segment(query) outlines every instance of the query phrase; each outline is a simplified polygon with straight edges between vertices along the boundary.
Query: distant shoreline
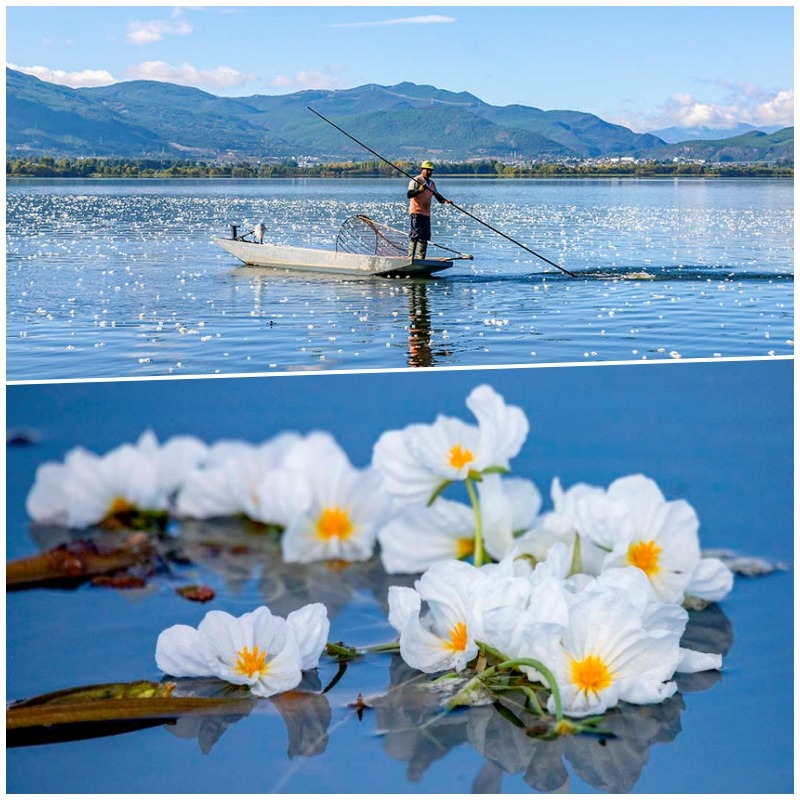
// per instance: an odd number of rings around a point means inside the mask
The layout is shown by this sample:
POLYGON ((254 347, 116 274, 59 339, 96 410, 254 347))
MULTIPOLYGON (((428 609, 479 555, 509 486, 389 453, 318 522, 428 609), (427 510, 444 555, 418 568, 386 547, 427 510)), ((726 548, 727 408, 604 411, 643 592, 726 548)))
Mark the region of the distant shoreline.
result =
MULTIPOLYGON (((279 163, 230 163, 226 164, 158 159, 59 158, 41 156, 29 158, 6 158, 6 179, 22 178, 137 179, 250 179, 345 178, 384 178, 397 180, 407 176, 379 162, 348 162, 302 166, 290 161, 279 163)), ((451 179, 479 178, 526 179, 591 178, 716 178, 735 177, 758 178, 794 178, 793 165, 741 164, 718 164, 639 162, 583 164, 576 165, 555 163, 521 165, 489 160, 475 163, 444 163, 437 165, 436 177, 451 179)), ((401 162, 397 165, 410 174, 416 174, 417 165, 401 162)))
MULTIPOLYGON (((370 176, 290 176, 268 177, 193 176, 140 175, 136 176, 95 175, 89 176, 56 176, 6 175, 7 181, 46 181, 50 180, 77 181, 85 180, 108 181, 112 180, 129 181, 165 180, 178 182, 183 181, 251 181, 255 182, 309 180, 346 180, 403 179, 405 176, 381 178, 370 176)), ((746 178, 750 180, 793 180, 793 174, 725 175, 704 174, 698 175, 635 175, 601 174, 595 174, 544 176, 493 176, 447 175, 447 180, 469 180, 473 179, 514 181, 519 180, 539 181, 584 179, 591 180, 615 179, 624 180, 658 180, 697 179, 722 180, 736 178, 746 178)))

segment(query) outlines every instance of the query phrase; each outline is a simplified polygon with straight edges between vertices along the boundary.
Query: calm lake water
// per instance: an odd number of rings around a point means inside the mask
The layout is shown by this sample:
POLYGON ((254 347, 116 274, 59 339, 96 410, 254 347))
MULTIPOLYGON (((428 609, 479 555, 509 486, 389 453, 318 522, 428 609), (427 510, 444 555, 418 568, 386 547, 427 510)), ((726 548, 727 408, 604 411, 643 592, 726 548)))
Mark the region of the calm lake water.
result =
MULTIPOLYGON (((682 682, 674 700, 608 716, 615 739, 570 737, 547 743, 528 738, 492 707, 463 710, 433 723, 430 696, 418 692, 414 673, 386 654, 355 661, 330 692, 318 694, 336 676, 336 664, 324 657, 305 694, 260 701, 235 714, 196 717, 115 734, 95 728, 57 742, 53 736, 7 749, 7 791, 14 793, 209 793, 263 792, 436 793, 563 791, 577 792, 786 793, 793 791, 793 572, 780 571, 757 578, 737 577, 733 592, 718 605, 693 616, 688 636, 701 647, 725 653, 722 673, 682 682), (360 720, 353 705, 360 693, 370 706, 360 720)), ((227 437, 259 442, 286 429, 331 431, 358 467, 366 465, 381 432, 432 419, 439 413, 469 419, 463 400, 474 386, 485 381, 528 414, 532 433, 513 464, 514 474, 533 479, 546 496, 555 475, 568 487, 580 480, 603 486, 620 476, 640 471, 655 479, 668 499, 686 498, 699 513, 702 545, 789 563, 793 560, 793 363, 790 358, 712 363, 658 363, 552 369, 416 371, 349 375, 317 374, 188 380, 14 385, 7 387, 7 417, 11 430, 34 429, 36 442, 7 448, 7 559, 21 558, 64 539, 61 531, 32 529, 23 505, 37 466, 80 444, 101 453, 152 428, 161 439, 191 432, 209 443, 227 437)), ((195 625, 212 606, 238 615, 264 603, 281 615, 310 601, 326 602, 332 619, 331 639, 364 646, 394 638, 385 618, 387 586, 405 580, 387 577, 377 564, 283 566, 272 544, 238 522, 221 525, 181 525, 172 535, 186 559, 151 577, 144 589, 122 591, 94 586, 16 591, 7 596, 6 691, 10 700, 92 683, 162 678, 153 659, 158 632, 178 622, 195 625), (207 607, 186 601, 174 589, 195 582, 211 585, 218 594, 207 607)))
POLYGON ((404 180, 149 181, 11 180, 7 189, 7 378, 12 380, 508 364, 793 355, 793 183, 782 179, 449 180, 443 175, 439 188, 469 212, 580 277, 567 276, 451 207, 434 207, 433 242, 474 256, 433 280, 335 279, 243 267, 211 242, 212 235, 228 235, 232 222, 247 229, 264 220, 272 242, 332 249, 341 224, 358 213, 405 231, 407 223, 404 180), (635 279, 644 270, 653 280, 635 279))

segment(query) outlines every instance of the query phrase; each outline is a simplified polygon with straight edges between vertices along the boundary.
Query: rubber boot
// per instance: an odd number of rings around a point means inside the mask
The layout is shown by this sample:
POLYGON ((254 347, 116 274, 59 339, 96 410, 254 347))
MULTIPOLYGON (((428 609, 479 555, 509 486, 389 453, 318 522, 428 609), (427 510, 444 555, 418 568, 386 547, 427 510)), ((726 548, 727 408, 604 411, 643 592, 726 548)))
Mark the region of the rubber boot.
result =
POLYGON ((418 256, 419 260, 425 260, 427 249, 427 245, 428 245, 427 241, 420 241, 419 243, 418 256))
POLYGON ((408 257, 412 259, 412 260, 416 258, 416 254, 417 248, 419 243, 414 240, 410 240, 408 250, 408 257))

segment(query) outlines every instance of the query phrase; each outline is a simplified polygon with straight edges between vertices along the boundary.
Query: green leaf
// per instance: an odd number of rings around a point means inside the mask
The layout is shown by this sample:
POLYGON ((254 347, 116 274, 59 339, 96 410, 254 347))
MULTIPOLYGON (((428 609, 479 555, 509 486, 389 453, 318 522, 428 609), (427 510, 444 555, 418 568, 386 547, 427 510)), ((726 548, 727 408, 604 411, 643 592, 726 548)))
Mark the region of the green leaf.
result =
POLYGON ((248 712, 256 700, 250 693, 219 697, 173 697, 176 684, 138 681, 131 683, 104 684, 65 690, 14 703, 7 708, 6 731, 67 724, 145 719, 173 718, 195 713, 207 714, 214 710, 227 714, 248 712))

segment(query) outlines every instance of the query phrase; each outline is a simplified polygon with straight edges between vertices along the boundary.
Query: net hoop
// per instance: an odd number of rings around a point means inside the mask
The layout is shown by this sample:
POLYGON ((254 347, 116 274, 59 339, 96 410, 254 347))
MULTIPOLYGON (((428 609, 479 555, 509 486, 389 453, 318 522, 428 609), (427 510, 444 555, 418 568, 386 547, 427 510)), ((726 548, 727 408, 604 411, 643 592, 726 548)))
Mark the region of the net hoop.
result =
POLYGON ((341 226, 336 239, 336 251, 354 254, 382 256, 400 256, 407 254, 408 242, 407 235, 401 231, 374 221, 365 215, 360 214, 349 217, 341 226))

